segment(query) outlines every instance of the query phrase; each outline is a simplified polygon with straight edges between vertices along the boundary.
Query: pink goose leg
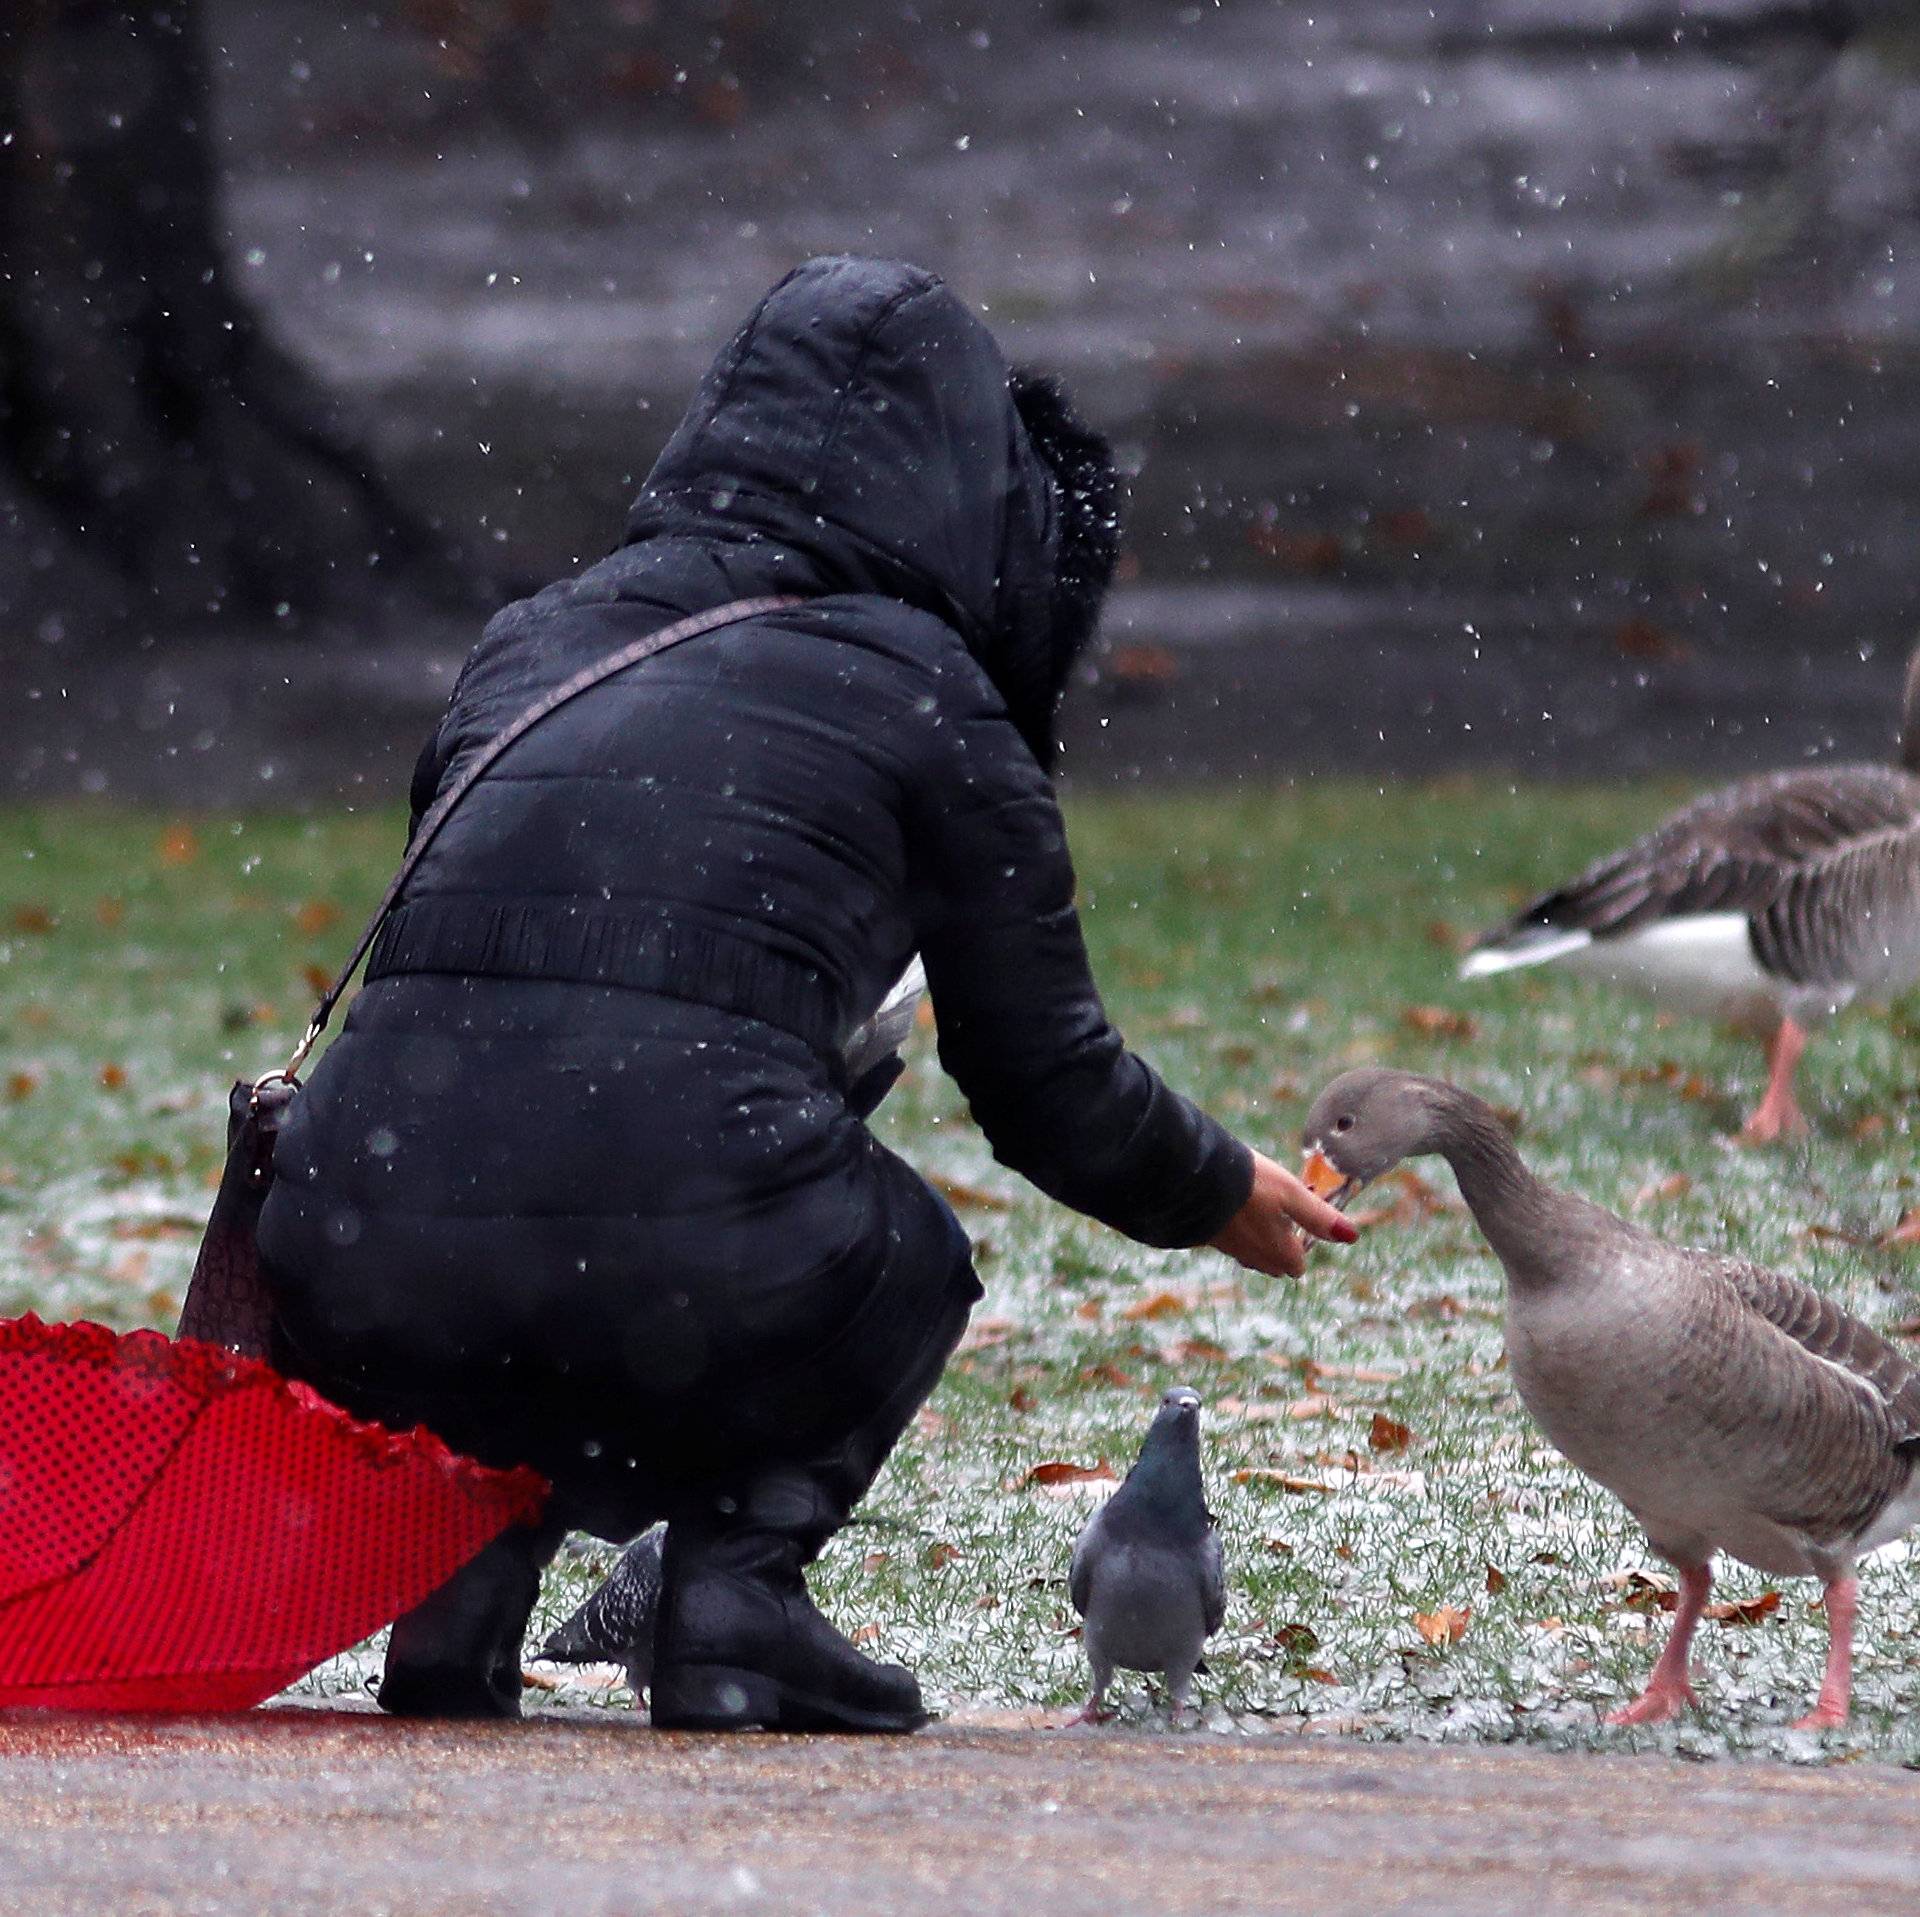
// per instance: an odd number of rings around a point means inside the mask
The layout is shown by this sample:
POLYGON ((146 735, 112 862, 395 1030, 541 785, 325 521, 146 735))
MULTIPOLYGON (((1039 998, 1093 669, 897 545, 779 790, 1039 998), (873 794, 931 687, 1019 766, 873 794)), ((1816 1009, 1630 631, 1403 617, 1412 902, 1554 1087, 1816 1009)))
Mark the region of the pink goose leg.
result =
POLYGON ((1807 1041, 1806 1031, 1791 1018, 1783 1018, 1767 1047, 1769 1079, 1762 1101, 1743 1126, 1741 1137, 1749 1143, 1771 1143, 1782 1136, 1802 1133, 1809 1129, 1792 1090, 1795 1071, 1807 1041))
POLYGON ((1679 1595, 1669 1637, 1643 1694, 1633 1703, 1609 1714, 1604 1722, 1615 1727, 1663 1722, 1698 1703, 1689 1681, 1689 1655, 1692 1638, 1710 1592, 1712 1580, 1709 1566, 1682 1568, 1679 1595))
POLYGON ((1857 1580, 1850 1575, 1825 1585, 1824 1603, 1829 1627, 1829 1652, 1823 1684, 1813 1710, 1795 1723, 1793 1729, 1817 1731, 1838 1728, 1846 1723, 1850 1707, 1852 1637, 1857 1608, 1857 1580))

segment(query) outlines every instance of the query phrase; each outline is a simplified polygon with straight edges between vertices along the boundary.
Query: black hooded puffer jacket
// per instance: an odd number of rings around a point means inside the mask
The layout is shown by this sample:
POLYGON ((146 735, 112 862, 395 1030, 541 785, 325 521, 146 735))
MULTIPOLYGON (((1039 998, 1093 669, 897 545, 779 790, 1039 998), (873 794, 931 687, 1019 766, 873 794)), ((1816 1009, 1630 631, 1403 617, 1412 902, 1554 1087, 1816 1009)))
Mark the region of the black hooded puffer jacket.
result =
POLYGON ((411 1410, 484 1457, 527 1456, 547 1469, 652 1442, 700 1406, 751 1445, 756 1399, 793 1406, 769 1381, 804 1379, 823 1431, 885 1391, 956 1286, 977 1295, 964 1238, 942 1201, 851 1115, 830 1054, 917 949, 926 961, 941 1053, 999 1159, 1061 1201, 1154 1245, 1204 1242, 1247 1197, 1249 1153, 1123 1047, 1089 978, 1061 821, 1043 766, 1058 694, 1093 610, 1069 549, 1073 511, 1034 445, 996 342, 941 282, 900 264, 837 258, 807 264, 776 287, 717 361, 652 474, 613 557, 499 614, 469 660, 415 778, 416 818, 455 766, 543 691, 631 637, 735 597, 792 592, 806 604, 694 640, 588 693, 518 743, 465 801, 427 856, 377 946, 364 987, 283 1132, 261 1242, 298 1369, 372 1414, 411 1410))

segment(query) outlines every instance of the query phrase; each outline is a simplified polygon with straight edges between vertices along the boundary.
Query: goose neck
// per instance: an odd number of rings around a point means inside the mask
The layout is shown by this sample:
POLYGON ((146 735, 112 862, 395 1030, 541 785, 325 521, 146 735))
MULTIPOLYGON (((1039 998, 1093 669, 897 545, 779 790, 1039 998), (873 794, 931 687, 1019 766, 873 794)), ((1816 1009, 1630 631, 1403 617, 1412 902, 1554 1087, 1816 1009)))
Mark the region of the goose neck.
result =
POLYGON ((1449 1087, 1453 1094, 1440 1105, 1436 1148, 1446 1158, 1479 1228, 1511 1274, 1540 1268, 1541 1255, 1553 1239, 1552 1215, 1557 1195, 1527 1168, 1506 1125, 1485 1102, 1449 1087))

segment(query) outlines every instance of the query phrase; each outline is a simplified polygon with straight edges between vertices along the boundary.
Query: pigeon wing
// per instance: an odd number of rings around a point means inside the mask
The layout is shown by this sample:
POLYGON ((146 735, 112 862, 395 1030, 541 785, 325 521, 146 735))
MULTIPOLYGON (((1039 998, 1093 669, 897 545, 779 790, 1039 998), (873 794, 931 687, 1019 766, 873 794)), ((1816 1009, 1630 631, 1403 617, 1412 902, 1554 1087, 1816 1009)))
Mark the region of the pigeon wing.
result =
POLYGON ((650 1643, 661 1590, 661 1565, 665 1526, 658 1524, 629 1546, 600 1587, 547 1638, 539 1655, 547 1659, 571 1663, 626 1662, 636 1646, 650 1643))
POLYGON ((1201 1550, 1201 1583, 1203 1603, 1203 1618, 1207 1635, 1211 1636, 1221 1628, 1225 1616, 1226 1590, 1223 1552, 1218 1533, 1210 1519, 1201 1550))

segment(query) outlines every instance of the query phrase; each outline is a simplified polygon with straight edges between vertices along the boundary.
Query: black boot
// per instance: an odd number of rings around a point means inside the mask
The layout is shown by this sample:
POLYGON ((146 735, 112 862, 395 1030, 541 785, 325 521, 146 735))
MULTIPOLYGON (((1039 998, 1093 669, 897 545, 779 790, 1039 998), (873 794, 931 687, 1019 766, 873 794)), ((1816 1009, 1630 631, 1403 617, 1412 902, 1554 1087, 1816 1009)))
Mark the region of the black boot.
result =
POLYGON ((805 1460, 763 1469, 735 1496, 671 1515, 667 1528, 661 1601, 654 1642, 651 1721, 660 1728, 909 1732, 928 1722, 918 1683, 911 1671, 867 1658, 820 1614, 808 1593, 803 1570, 846 1521, 933 1386, 960 1336, 979 1288, 956 1226, 961 1260, 951 1289, 932 1315, 922 1347, 891 1389, 839 1442, 822 1446, 805 1460))
POLYGON ((662 1729, 910 1732, 928 1721, 918 1684, 911 1671, 864 1657, 814 1606, 803 1576, 804 1545, 794 1536, 756 1524, 744 1510, 736 1522, 719 1526, 677 1516, 668 1526, 651 1695, 653 1724, 662 1729))
POLYGON ((541 1569, 559 1547, 563 1525, 512 1526, 420 1604, 401 1616, 393 1625, 378 1699, 381 1709, 398 1716, 470 1719, 516 1719, 521 1713, 521 1650, 526 1627, 539 1592, 541 1569))

